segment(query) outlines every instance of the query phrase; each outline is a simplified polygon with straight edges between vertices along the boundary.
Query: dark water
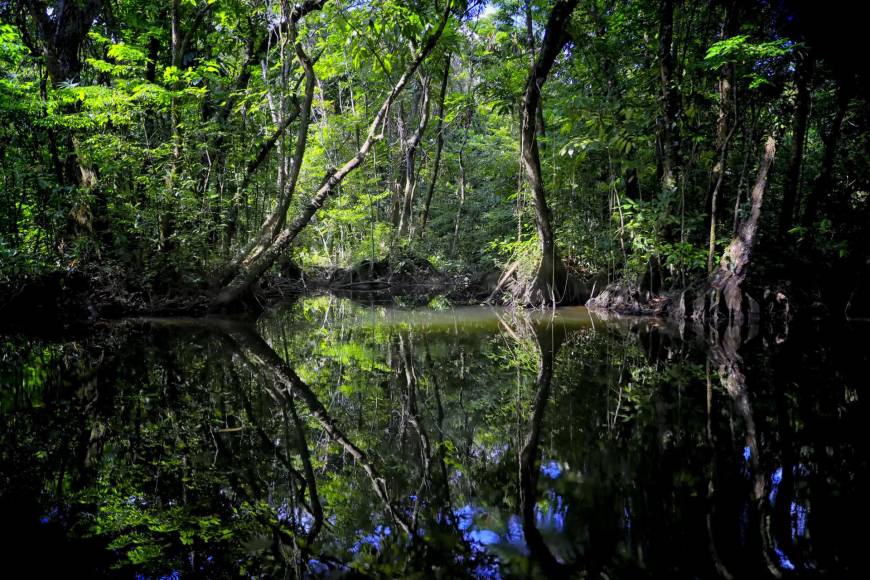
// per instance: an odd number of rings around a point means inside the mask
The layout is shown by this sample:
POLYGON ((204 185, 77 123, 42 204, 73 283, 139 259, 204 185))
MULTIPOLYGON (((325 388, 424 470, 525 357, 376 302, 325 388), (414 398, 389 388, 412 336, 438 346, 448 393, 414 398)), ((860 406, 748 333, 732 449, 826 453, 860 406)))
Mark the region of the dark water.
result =
POLYGON ((226 321, 128 321, 107 325, 86 336, 60 340, 0 335, 0 511, 3 517, 1 576, 280 577, 347 575, 438 577, 778 577, 802 576, 863 577, 867 544, 868 408, 866 327, 791 329, 788 336, 757 336, 741 345, 735 336, 701 337, 649 321, 594 320, 582 307, 547 315, 478 309, 407 311, 363 307, 326 298, 311 298, 261 317, 255 324, 226 321))

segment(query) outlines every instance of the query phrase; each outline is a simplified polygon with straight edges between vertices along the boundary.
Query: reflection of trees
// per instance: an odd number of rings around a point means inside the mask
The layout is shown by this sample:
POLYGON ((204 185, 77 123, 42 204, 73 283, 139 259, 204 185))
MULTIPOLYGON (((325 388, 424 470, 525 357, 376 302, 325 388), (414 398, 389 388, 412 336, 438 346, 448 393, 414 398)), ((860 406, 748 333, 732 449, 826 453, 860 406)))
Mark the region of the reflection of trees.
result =
MULTIPOLYGON (((360 465, 370 481, 376 494, 393 520, 407 535, 411 535, 411 524, 390 498, 386 482, 366 453, 352 442, 332 418, 315 393, 302 381, 291 367, 253 330, 246 326, 226 323, 218 325, 231 340, 241 356, 241 360, 251 366, 253 370, 266 376, 283 392, 298 398, 305 404, 312 416, 333 441, 337 443, 360 465)), ((284 395, 279 389, 277 396, 284 395)))
MULTIPOLYGON (((747 387, 743 361, 738 351, 742 343, 742 325, 732 323, 727 325, 720 334, 716 327, 706 328, 709 361, 716 367, 722 385, 732 401, 732 406, 742 421, 745 433, 744 440, 752 481, 751 501, 758 524, 758 529, 761 542, 761 555, 769 573, 775 577, 779 577, 783 574, 777 563, 771 536, 771 517, 767 496, 767 482, 765 473, 761 465, 759 441, 752 404, 747 387)), ((709 484, 709 511, 707 516, 710 551, 718 573, 723 577, 730 578, 731 574, 719 557, 712 521, 712 508, 716 485, 713 478, 709 484)), ((708 430, 708 438, 712 439, 712 433, 708 430)), ((708 401, 708 414, 711 409, 708 401)))
MULTIPOLYGON (((304 506, 313 519, 311 526, 305 535, 306 548, 312 546, 323 526, 323 509, 317 489, 317 482, 311 460, 311 456, 305 434, 304 428, 299 419, 293 398, 285 396, 283 392, 268 385, 267 389, 272 399, 278 404, 281 411, 285 439, 288 443, 285 454, 276 456, 291 476, 291 484, 294 480, 303 482, 308 491, 309 502, 305 505, 302 488, 295 499, 304 506), (289 444, 294 438, 291 434, 291 423, 304 473, 299 473, 293 464, 290 455, 289 444)), ((264 449, 273 449, 274 445, 239 380, 238 374, 231 371, 231 381, 236 395, 242 403, 247 419, 257 432, 264 449)), ((230 342, 230 347, 235 346, 230 342)))
POLYGON ((731 577, 813 570, 821 558, 808 550, 808 535, 791 531, 797 505, 816 535, 843 539, 817 523, 825 508, 856 486, 832 486, 862 454, 847 441, 830 453, 805 426, 823 411, 834 421, 843 402, 827 390, 828 411, 818 405, 818 393, 798 401, 789 385, 760 380, 781 371, 765 368, 766 353, 751 354, 733 328, 692 343, 638 323, 566 331, 560 324, 525 312, 503 320, 503 333, 444 333, 407 324, 366 327, 331 309, 328 327, 309 318, 300 329, 288 318, 277 328, 264 324, 264 336, 278 337, 274 351, 253 328, 222 321, 161 322, 126 340, 127 326, 106 346, 65 351, 60 377, 77 388, 46 395, 48 409, 10 417, 17 429, 1 432, 4 453, 15 447, 21 465, 35 465, 31 480, 43 493, 43 505, 81 505, 66 521, 93 521, 101 530, 90 537, 100 548, 117 541, 110 558, 123 559, 136 547, 159 550, 137 570, 155 574, 169 564, 197 574, 192 562, 219 553, 208 573, 241 568, 270 575, 323 573, 324 569, 398 574, 447 569, 450 576, 468 575, 500 558, 504 572, 560 576, 580 571, 620 578, 669 571, 731 577), (45 449, 45 466, 26 459, 45 449), (125 536, 143 538, 134 544, 122 544, 125 536))
POLYGON ((531 339, 537 350, 538 359, 535 389, 527 431, 519 452, 520 498, 520 508, 524 537, 531 556, 535 559, 548 577, 560 577, 566 572, 565 566, 556 559, 537 527, 535 512, 538 498, 538 483, 541 470, 539 444, 546 409, 549 403, 555 356, 565 337, 565 329, 552 319, 539 321, 535 324, 523 319, 515 319, 512 324, 503 319, 502 323, 508 333, 517 338, 524 337, 531 339))

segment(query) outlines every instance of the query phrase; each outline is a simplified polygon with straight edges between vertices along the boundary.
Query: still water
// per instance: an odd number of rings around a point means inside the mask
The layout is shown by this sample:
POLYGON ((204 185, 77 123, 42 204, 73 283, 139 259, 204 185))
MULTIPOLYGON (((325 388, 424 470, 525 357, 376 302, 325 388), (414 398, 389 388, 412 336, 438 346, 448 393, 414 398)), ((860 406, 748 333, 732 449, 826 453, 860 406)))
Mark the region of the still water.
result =
POLYGON ((0 335, 0 510, 3 526, 1 575, 85 577, 279 577, 324 576, 679 578, 718 577, 862 577, 867 546, 868 411, 866 327, 809 327, 745 337, 699 333, 650 320, 602 320, 579 308, 532 314, 485 308, 401 310, 314 296, 249 320, 129 320, 105 324, 82 336, 0 335))

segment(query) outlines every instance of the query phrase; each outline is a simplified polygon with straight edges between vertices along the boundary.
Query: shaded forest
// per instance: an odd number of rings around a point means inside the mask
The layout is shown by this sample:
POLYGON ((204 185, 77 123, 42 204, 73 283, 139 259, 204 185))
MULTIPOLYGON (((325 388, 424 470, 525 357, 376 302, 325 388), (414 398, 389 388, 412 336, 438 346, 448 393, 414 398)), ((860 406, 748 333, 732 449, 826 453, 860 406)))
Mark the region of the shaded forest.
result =
POLYGON ((12 536, 1 543, 9 576, 264 577, 786 578, 861 577, 863 538, 848 525, 870 514, 866 331, 870 315, 870 113, 863 15, 845 1, 782 0, 0 0, 0 508, 12 536), (47 548, 52 557, 27 558, 34 545, 47 548))
POLYGON ((467 1, 179 0, 164 2, 109 0, 0 1, 0 284, 4 317, 38 308, 53 315, 94 318, 138 312, 189 313, 257 307, 279 295, 314 288, 412 293, 435 288, 458 299, 538 306, 584 303, 618 311, 741 318, 802 312, 853 319, 868 316, 868 77, 853 61, 862 52, 856 11, 800 1, 544 0, 467 1))

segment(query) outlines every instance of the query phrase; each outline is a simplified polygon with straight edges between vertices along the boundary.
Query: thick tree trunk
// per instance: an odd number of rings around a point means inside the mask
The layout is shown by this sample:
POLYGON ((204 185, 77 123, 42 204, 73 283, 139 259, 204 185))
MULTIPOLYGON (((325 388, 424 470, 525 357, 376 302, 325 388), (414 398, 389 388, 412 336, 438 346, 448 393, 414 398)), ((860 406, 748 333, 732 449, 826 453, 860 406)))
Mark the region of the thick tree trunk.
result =
MULTIPOLYGON (((524 4, 526 31, 526 40, 529 53, 530 65, 534 69, 537 56, 536 45, 533 24, 533 18, 531 0, 524 0, 524 4)), ((540 138, 545 138, 546 134, 546 128, 543 113, 543 109, 540 105, 537 110, 537 131, 540 138)))
MULTIPOLYGON (((65 2, 58 0, 50 5, 40 0, 28 0, 26 6, 35 25, 41 44, 46 71, 53 86, 57 87, 65 83, 78 83, 83 66, 82 57, 82 47, 95 20, 104 8, 104 0, 87 0, 79 2, 65 2)), ((99 186, 96 171, 82 154, 80 143, 71 132, 61 136, 66 155, 64 162, 64 185, 90 190, 96 200, 93 209, 85 207, 72 208, 69 215, 72 230, 79 230, 81 225, 88 231, 95 232, 104 243, 111 243, 111 238, 108 220, 108 203, 105 192, 99 186)), ((78 110, 78 104, 65 106, 64 113, 72 114, 78 110)))
POLYGON ((535 220, 539 243, 540 261, 534 277, 521 298, 524 303, 533 306, 562 303, 566 298, 567 279, 564 266, 556 254, 555 239, 541 173, 541 166, 536 131, 536 117, 541 98, 541 90, 558 55, 568 40, 566 29, 578 0, 557 0, 548 20, 540 52, 528 78, 522 104, 521 120, 522 162, 533 193, 535 220))
POLYGON ((377 132, 393 103, 423 62, 435 47, 446 25, 450 15, 450 3, 446 2, 443 14, 437 28, 428 38, 401 76, 382 105, 369 128, 367 136, 357 153, 341 167, 325 179, 323 183, 293 222, 272 240, 268 247, 256 248, 242 259, 234 271, 230 280, 221 290, 215 298, 212 306, 216 308, 225 307, 238 301, 250 288, 275 262, 287 247, 309 223, 317 212, 333 194, 344 178, 362 164, 378 137, 377 132))
POLYGON ((716 271, 712 275, 706 292, 698 300, 695 305, 695 318, 704 319, 709 311, 715 319, 718 315, 720 304, 724 298, 724 306, 728 313, 730 323, 740 326, 744 321, 742 308, 743 294, 741 286, 746 277, 755 243, 761 213, 761 209, 769 171, 775 159, 776 142, 774 136, 769 136, 766 141, 764 153, 750 198, 751 207, 749 216, 742 224, 723 255, 716 271))
POLYGON ((782 206, 779 218, 779 238, 784 238, 794 223, 797 201, 799 197, 800 177, 807 129, 807 125, 810 101, 810 84, 813 72, 814 59, 809 53, 801 51, 795 71, 795 82, 797 89, 792 128, 792 144, 786 172, 782 206))
POLYGON ((441 158, 444 142, 444 107, 451 65, 451 56, 449 53, 445 59, 445 67, 440 88, 438 109, 437 113, 438 121, 436 132, 436 150, 433 165, 432 173, 425 199, 423 211, 421 217, 419 235, 422 239, 427 224, 431 202, 437 183, 440 167, 441 158))

